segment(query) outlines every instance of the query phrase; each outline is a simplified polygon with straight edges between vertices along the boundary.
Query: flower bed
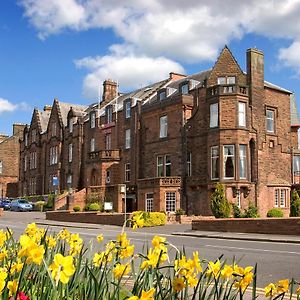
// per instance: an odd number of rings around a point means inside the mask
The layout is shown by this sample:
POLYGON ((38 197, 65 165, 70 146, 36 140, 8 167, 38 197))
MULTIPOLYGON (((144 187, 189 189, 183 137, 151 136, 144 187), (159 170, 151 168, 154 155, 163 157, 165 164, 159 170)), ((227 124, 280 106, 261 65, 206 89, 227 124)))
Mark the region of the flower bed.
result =
MULTIPOLYGON (((249 266, 243 267, 234 262, 229 264, 219 259, 208 261, 199 257, 198 252, 194 252, 192 257, 186 257, 185 253, 180 251, 163 237, 157 236, 153 238, 151 247, 147 249, 145 253, 136 253, 134 244, 128 239, 123 229, 116 239, 104 244, 101 233, 97 238, 96 252, 92 255, 85 246, 79 234, 72 234, 64 228, 56 235, 52 235, 33 223, 28 225, 19 240, 15 240, 12 231, 0 231, 0 287, 1 299, 92 299, 119 300, 188 299, 243 299, 248 289, 252 287, 251 294, 247 294, 247 300, 252 294, 252 299, 256 299, 256 267, 249 266), (169 260, 169 250, 176 251, 176 257, 174 261, 169 260)), ((294 280, 283 279, 274 284, 270 283, 265 289, 265 294, 269 299, 282 298, 290 289, 298 294, 296 299, 300 300, 300 288, 294 280)), ((135 215, 131 221, 134 227, 143 226, 143 220, 142 215, 135 215)))

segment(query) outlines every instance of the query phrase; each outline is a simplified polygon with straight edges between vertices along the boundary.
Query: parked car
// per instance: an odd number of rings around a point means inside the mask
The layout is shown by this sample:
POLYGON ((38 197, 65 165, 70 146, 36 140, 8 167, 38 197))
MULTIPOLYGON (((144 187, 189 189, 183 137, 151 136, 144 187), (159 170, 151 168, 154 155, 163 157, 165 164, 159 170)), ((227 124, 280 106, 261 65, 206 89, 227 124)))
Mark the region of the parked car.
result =
POLYGON ((11 201, 8 199, 1 199, 0 202, 0 207, 4 209, 5 210, 9 210, 11 206, 11 201))
POLYGON ((10 206, 11 211, 32 211, 33 209, 33 205, 26 200, 24 199, 14 199, 11 203, 11 208, 10 206))

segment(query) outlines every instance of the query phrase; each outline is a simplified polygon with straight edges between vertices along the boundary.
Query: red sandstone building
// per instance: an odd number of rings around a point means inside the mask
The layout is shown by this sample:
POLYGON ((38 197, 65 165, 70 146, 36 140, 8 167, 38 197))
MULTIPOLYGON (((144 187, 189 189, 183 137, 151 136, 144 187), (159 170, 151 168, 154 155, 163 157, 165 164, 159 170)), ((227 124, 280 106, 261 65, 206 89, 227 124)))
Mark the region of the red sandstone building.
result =
POLYGON ((258 207, 263 217, 270 208, 279 207, 288 215, 290 202, 290 193, 292 185, 299 183, 300 155, 298 148, 298 130, 300 126, 294 95, 289 91, 264 80, 264 54, 256 49, 248 49, 247 54, 247 72, 242 71, 229 49, 225 47, 212 69, 189 76, 171 73, 169 78, 127 94, 120 94, 114 81, 106 80, 103 85, 103 102, 85 106, 67 104, 54 100, 52 107, 45 107, 44 111, 34 110, 30 127, 26 127, 21 145, 20 176, 20 193, 24 195, 31 194, 46 194, 53 191, 58 179, 60 191, 86 189, 88 196, 97 195, 101 201, 113 203, 113 209, 120 212, 126 210, 122 186, 126 184, 126 201, 127 211, 136 210, 172 212, 181 207, 190 214, 210 215, 210 196, 218 181, 225 185, 227 198, 242 208, 247 208, 250 201, 258 207))
POLYGON ((13 133, 11 136, 0 134, 0 199, 8 197, 16 197, 18 194, 19 166, 19 157, 20 149, 19 140, 22 136, 25 125, 19 124, 13 124, 13 133))

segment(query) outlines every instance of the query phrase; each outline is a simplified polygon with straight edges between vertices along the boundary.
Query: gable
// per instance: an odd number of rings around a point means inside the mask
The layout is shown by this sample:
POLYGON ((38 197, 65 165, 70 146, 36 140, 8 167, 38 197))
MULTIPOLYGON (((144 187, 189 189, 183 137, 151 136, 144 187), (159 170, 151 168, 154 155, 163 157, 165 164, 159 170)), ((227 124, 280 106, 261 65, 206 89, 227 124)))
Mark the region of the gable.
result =
POLYGON ((207 82, 208 86, 218 85, 217 79, 218 81, 218 77, 229 76, 235 76, 236 78, 236 83, 240 84, 241 85, 246 85, 246 76, 243 72, 236 60, 227 46, 225 46, 221 52, 212 70, 207 82))

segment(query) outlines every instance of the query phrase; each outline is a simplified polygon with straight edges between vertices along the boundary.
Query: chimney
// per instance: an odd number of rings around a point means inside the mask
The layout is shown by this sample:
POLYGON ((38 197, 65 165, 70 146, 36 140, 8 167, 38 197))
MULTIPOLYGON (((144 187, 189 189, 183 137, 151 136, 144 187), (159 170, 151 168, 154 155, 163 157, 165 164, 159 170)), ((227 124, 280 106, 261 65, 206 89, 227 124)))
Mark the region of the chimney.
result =
POLYGON ((101 105, 105 105, 106 104, 113 99, 117 97, 117 83, 114 81, 110 79, 106 79, 103 83, 103 92, 101 105))
POLYGON ((264 56, 263 52, 259 50, 254 48, 251 48, 247 50, 247 83, 249 87, 250 104, 257 101, 261 100, 261 95, 258 94, 263 93, 264 85, 264 56))
POLYGON ((45 105, 43 110, 46 112, 49 111, 51 111, 52 107, 51 105, 45 105))
POLYGON ((24 129, 26 126, 26 124, 15 123, 14 125, 13 123, 13 135, 18 135, 22 136, 23 134, 24 129))
POLYGON ((174 81, 177 80, 187 77, 186 75, 181 74, 173 72, 170 72, 169 75, 170 80, 174 81))

